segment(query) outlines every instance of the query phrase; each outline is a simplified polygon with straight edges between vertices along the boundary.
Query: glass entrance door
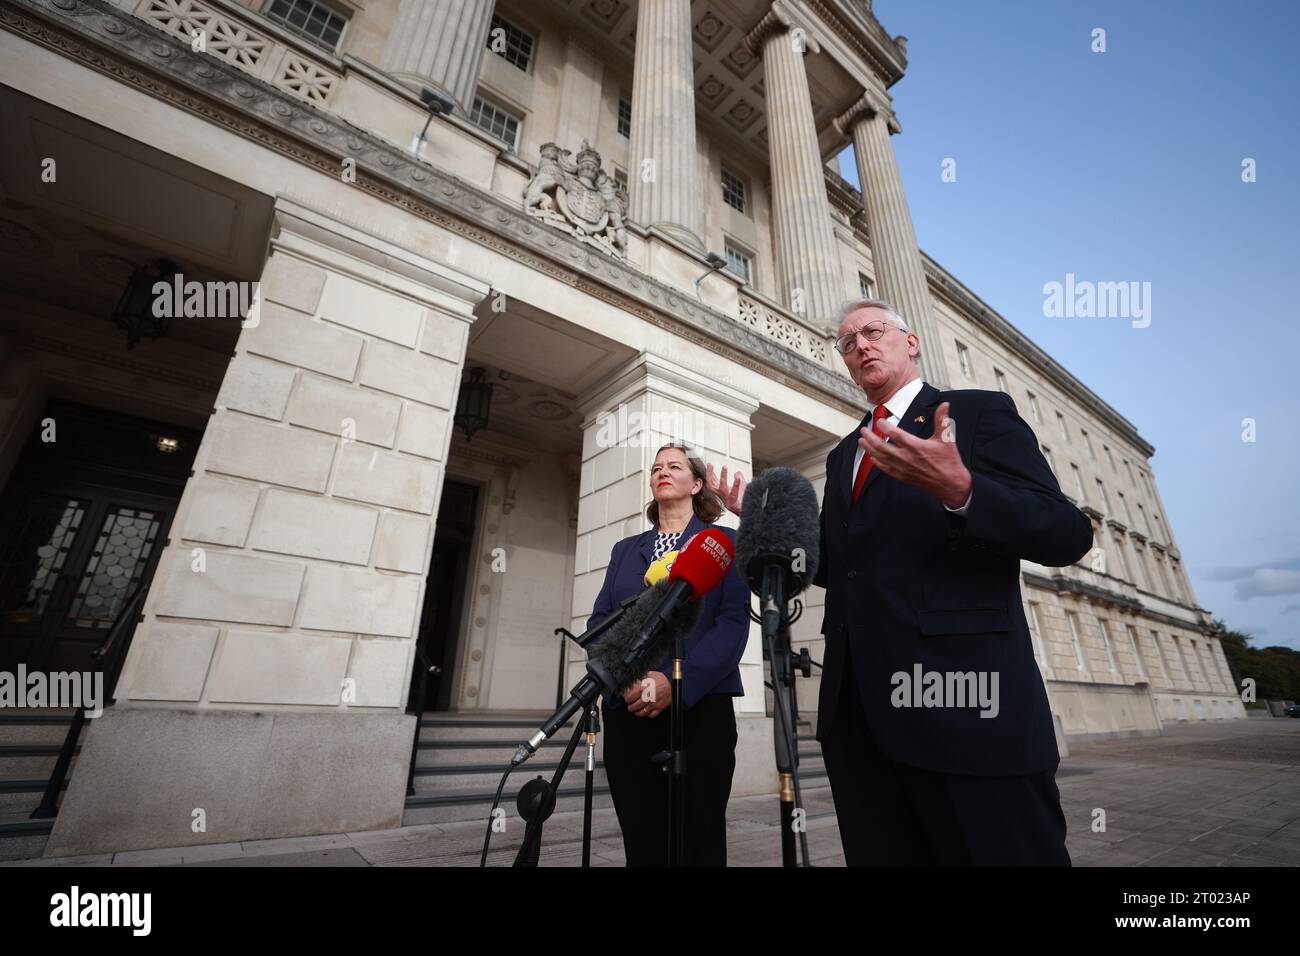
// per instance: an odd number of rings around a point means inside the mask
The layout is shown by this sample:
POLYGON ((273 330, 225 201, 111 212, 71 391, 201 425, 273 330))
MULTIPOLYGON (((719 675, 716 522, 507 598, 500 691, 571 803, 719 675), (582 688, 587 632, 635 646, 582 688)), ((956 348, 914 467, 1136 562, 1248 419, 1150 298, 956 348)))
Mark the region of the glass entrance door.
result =
POLYGON ((12 670, 21 662, 30 670, 65 671, 92 669, 92 654, 135 590, 150 579, 199 441, 197 432, 54 401, 41 419, 55 424, 53 432, 39 424, 0 499, 0 669, 12 670))

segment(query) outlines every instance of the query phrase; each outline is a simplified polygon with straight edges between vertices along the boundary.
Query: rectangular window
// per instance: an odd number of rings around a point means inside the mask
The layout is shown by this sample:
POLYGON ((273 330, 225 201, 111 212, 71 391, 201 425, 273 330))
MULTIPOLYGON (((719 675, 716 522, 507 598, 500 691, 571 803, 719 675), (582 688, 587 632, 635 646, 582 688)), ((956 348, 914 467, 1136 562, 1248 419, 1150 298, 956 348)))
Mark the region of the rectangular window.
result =
POLYGON ((1118 673, 1119 669, 1113 652, 1107 623, 1104 619, 1098 618, 1099 627, 1102 640, 1108 659, 1110 669, 1112 673, 1118 673))
POLYGON ((1047 446, 1043 445, 1041 448, 1043 455, 1054 475, 1056 474, 1056 470, 1052 456, 1051 449, 1047 446))
POLYGON ((1130 624, 1126 626, 1131 645, 1133 651, 1138 672, 1139 679, 1143 681, 1148 681, 1146 666, 1139 644, 1137 632, 1133 625, 1130 624))
POLYGON ((1162 596, 1173 598, 1175 597, 1168 574, 1165 557, 1162 552, 1157 551, 1153 553, 1153 559, 1156 565, 1163 591, 1162 596))
POLYGON ((1182 673, 1185 687, 1192 688, 1192 677, 1178 636, 1171 634, 1170 639, 1173 645, 1182 673))
POLYGON ((1146 471, 1142 471, 1141 474, 1146 492, 1146 497, 1150 500, 1154 501, 1155 497, 1151 482, 1151 477, 1146 471))
POLYGON ((511 151, 517 150, 519 134, 522 119, 506 110, 479 97, 475 97, 470 115, 471 121, 507 145, 511 151))
POLYGON ((1071 611, 1066 611, 1066 618, 1076 658, 1076 666, 1077 670, 1082 671, 1086 670, 1084 652, 1080 639, 1077 619, 1075 613, 1071 611))
POLYGON ((1071 469, 1075 486, 1078 496, 1079 503, 1086 503, 1086 498, 1080 470, 1076 464, 1071 463, 1071 469))
POLYGON ((630 97, 624 94, 620 94, 618 105, 618 131, 620 135, 626 138, 630 138, 632 110, 630 97))
POLYGON ((1152 538, 1151 530, 1143 504, 1139 502, 1137 506, 1142 525, 1142 529, 1148 538, 1152 538))
POLYGON ((1122 511, 1127 525, 1131 528, 1133 525, 1132 515, 1130 510, 1129 503, 1123 492, 1117 492, 1119 498, 1122 511))
POLYGON ((1005 375, 1002 371, 995 368, 995 379, 998 390, 1008 394, 1010 394, 1005 375))
POLYGON ((337 50, 341 35, 347 22, 346 17, 315 0, 272 0, 264 9, 264 13, 270 19, 311 43, 331 53, 337 50))
POLYGON ((1159 542, 1164 543, 1169 543, 1162 524, 1158 511, 1153 507, 1152 512, 1152 516, 1154 523, 1154 539, 1159 542))
POLYGON ((1066 422, 1064 416, 1058 411, 1056 414, 1056 419, 1059 433, 1063 439, 1068 441, 1068 432, 1066 422))
POLYGON ((1176 558, 1170 557, 1170 564, 1171 573, 1175 590, 1184 601, 1185 603, 1193 604, 1191 597, 1189 588, 1186 584, 1185 578, 1182 572, 1181 562, 1176 558))
POLYGON ((1172 686, 1164 649, 1161 644, 1159 634, 1156 630, 1150 630, 1151 635, 1164 681, 1172 686))
POLYGON ((1041 424, 1041 413, 1036 396, 1032 392, 1028 392, 1028 401, 1031 415, 1035 423, 1041 424))
POLYGON ((534 48, 534 39, 532 35, 499 16, 494 14, 486 42, 487 48, 522 71, 527 72, 530 66, 534 48))
POLYGON ((1132 549, 1130 553, 1133 558, 1133 562, 1130 566, 1133 575, 1132 579, 1139 589, 1150 592, 1152 589, 1149 581, 1146 576, 1146 570, 1143 560, 1143 556, 1136 543, 1133 539, 1129 538, 1126 543, 1132 549))
POLYGON ((1102 510, 1105 514, 1110 515, 1111 511, 1110 505, 1104 484, 1100 478, 1095 479, 1099 494, 1100 500, 1103 506, 1102 510))
POLYGON ((860 296, 865 299, 873 298, 873 289, 871 280, 862 273, 858 273, 860 296))
POLYGON ((728 242, 725 246, 725 256, 728 262, 727 270, 743 280, 745 284, 752 285, 752 258, 728 242))
POLYGON ((1038 606, 1036 602, 1029 602, 1029 610, 1028 623, 1030 630, 1035 657, 1039 664, 1045 667, 1048 663, 1040 627, 1038 613, 1038 606))
POLYGON ((964 377, 970 380, 971 376, 971 363, 968 349, 962 344, 959 341, 956 345, 959 366, 964 377))
POLYGON ((1110 448, 1108 445, 1103 445, 1104 452, 1111 470, 1114 473, 1118 474, 1118 473, 1114 458, 1110 448))
POLYGON ((1123 580, 1132 580, 1129 571, 1125 557, 1122 537, 1118 532, 1114 532, 1112 538, 1115 548, 1116 564, 1121 576, 1123 580))
POLYGON ((1089 460, 1095 460, 1096 458, 1094 450, 1087 431, 1082 429, 1080 429, 1083 442, 1088 452, 1089 460))
POLYGON ((746 184, 742 178, 723 165, 721 172, 722 195, 725 203, 742 213, 746 212, 747 202, 746 184))

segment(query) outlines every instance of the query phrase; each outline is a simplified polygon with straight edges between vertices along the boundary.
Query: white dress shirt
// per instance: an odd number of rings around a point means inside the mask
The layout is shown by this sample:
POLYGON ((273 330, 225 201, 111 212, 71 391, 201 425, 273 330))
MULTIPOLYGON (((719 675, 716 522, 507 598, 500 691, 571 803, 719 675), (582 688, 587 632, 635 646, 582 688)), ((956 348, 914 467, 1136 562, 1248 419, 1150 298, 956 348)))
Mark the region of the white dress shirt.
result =
MULTIPOLYGON (((900 388, 883 403, 889 412, 887 420, 891 425, 898 426, 902 414, 906 412, 923 387, 923 380, 918 376, 900 388)), ((866 451, 859 442, 855 455, 852 473, 855 479, 866 451)), ((965 517, 974 490, 960 508, 949 508, 945 502, 944 506, 949 512, 965 517)), ((869 405, 870 411, 874 417, 875 405, 869 405)))

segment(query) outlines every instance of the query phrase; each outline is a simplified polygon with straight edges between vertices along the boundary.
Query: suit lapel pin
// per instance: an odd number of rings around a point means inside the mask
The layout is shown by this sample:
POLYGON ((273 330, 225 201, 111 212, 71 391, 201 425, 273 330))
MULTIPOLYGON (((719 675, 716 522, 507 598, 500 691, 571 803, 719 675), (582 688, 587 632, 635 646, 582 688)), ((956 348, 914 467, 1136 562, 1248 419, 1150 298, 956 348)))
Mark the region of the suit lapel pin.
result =
POLYGON ((914 419, 914 423, 920 424, 924 424, 925 420, 925 416, 921 415, 922 416, 918 416, 914 419))

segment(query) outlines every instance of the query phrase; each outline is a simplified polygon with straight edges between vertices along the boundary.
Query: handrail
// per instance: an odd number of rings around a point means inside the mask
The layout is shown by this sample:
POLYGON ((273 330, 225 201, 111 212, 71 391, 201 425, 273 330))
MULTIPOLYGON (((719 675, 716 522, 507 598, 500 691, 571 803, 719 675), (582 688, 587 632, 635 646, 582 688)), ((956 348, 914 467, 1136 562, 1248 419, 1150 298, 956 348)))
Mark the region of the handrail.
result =
POLYGON ((420 666, 417 671, 417 691, 414 699, 413 712, 417 718, 412 746, 410 763, 408 773, 407 796, 415 795, 414 779, 417 760, 428 675, 440 671, 440 667, 432 663, 421 646, 416 643, 416 656, 420 666))
MULTIPOLYGON (((143 605, 149 587, 142 581, 136 587, 112 623, 104 640, 92 653, 97 667, 105 676, 106 699, 99 702, 101 708, 107 705, 131 639, 121 640, 126 633, 128 624, 132 625, 129 633, 133 638, 135 620, 143 605)), ((86 719, 86 702, 84 698, 71 722, 40 803, 30 815, 30 819, 48 819, 58 815, 58 797, 66 778, 76 746, 86 719)))

